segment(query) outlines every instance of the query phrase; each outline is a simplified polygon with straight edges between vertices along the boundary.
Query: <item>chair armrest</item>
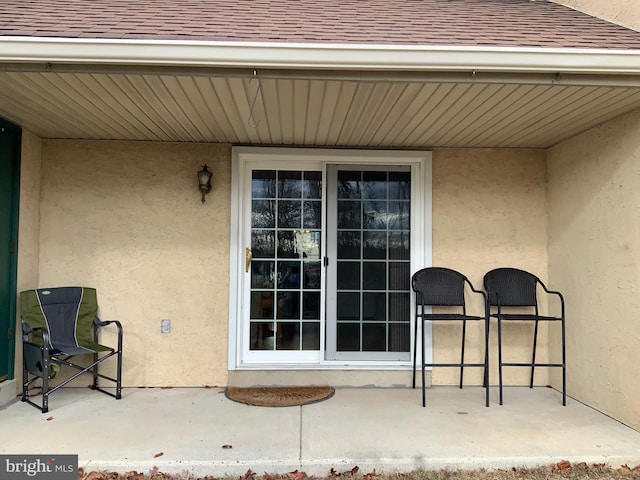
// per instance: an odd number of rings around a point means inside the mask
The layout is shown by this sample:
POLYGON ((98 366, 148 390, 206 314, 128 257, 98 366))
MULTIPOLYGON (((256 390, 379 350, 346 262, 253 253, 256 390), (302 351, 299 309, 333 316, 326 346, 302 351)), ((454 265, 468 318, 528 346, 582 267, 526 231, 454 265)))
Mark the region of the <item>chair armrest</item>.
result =
POLYGON ((475 293, 481 294, 485 300, 486 303, 488 296, 487 298, 487 294, 485 291, 476 289, 473 287, 471 287, 471 291, 475 293))
POLYGON ((564 318, 565 310, 564 297, 559 291, 549 290, 543 283, 542 286, 545 292, 550 295, 554 295, 558 297, 560 301, 561 307, 561 313, 563 318, 564 318))
POLYGON ((485 296, 487 303, 488 306, 495 306, 499 308, 500 306, 500 301, 498 293, 494 291, 486 291, 486 296, 485 296))
POLYGON ((94 330, 94 341, 98 344, 98 328, 110 325, 112 324, 116 326, 118 331, 118 351, 122 351, 123 333, 123 329, 120 321, 116 320, 102 321, 96 316, 94 319, 94 326, 96 327, 94 330))
POLYGON ((94 320, 94 325, 98 327, 103 327, 111 324, 115 324, 119 329, 122 329, 121 323, 118 320, 102 321, 97 317, 94 320))
POLYGON ((484 308, 485 312, 484 313, 485 319, 489 319, 489 304, 487 292, 474 288, 473 284, 467 279, 466 281, 469 286, 471 291, 478 294, 482 295, 483 299, 484 308))
POLYGON ((23 320, 22 323, 23 340, 25 341, 29 340, 26 338, 29 334, 34 333, 40 331, 43 333, 43 338, 46 334, 47 339, 49 336, 49 332, 47 328, 45 327, 30 327, 28 323, 23 320))
POLYGON ((42 348, 48 357, 50 347, 50 337, 49 330, 45 327, 30 327, 23 319, 22 323, 23 337, 23 343, 27 343, 42 348), (36 332, 42 332, 42 336, 43 344, 39 345, 29 340, 29 335, 36 332))

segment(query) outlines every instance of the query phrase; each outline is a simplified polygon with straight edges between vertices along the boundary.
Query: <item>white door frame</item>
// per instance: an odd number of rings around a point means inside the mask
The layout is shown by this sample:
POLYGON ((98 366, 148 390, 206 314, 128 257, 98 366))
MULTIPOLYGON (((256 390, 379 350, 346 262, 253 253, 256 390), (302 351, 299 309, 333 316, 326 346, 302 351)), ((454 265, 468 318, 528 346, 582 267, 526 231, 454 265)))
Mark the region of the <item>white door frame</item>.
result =
MULTIPOLYGON (((256 360, 249 362, 244 358, 241 346, 245 333, 243 323, 246 307, 242 282, 246 279, 245 266, 245 251, 246 225, 241 224, 247 201, 245 189, 247 166, 259 162, 265 163, 264 169, 271 169, 276 164, 280 166, 287 162, 301 164, 320 163, 324 172, 327 164, 395 165, 399 164, 411 166, 412 177, 411 202, 412 207, 411 224, 411 272, 432 264, 432 213, 431 209, 432 155, 427 151, 404 151, 257 147, 232 147, 230 264, 229 303, 228 370, 251 369, 289 369, 294 368, 341 369, 347 368, 404 369, 411 367, 411 362, 351 361, 325 361, 322 349, 320 358, 309 358, 307 362, 292 356, 290 362, 284 357, 276 362, 256 360)), ((414 302, 411 302, 411 347, 416 334, 413 328, 414 302)), ((430 331, 427 335, 427 358, 431 355, 430 331)), ((323 256, 327 242, 323 241, 323 256)), ((323 190, 327 187, 324 181, 323 190)))

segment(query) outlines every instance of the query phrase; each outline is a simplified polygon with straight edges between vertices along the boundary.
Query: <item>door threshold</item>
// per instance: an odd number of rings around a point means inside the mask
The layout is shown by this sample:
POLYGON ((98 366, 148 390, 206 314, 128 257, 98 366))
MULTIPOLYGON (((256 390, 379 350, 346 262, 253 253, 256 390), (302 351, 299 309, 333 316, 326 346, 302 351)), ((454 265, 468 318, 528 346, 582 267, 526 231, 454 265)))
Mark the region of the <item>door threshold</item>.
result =
MULTIPOLYGON (((412 384, 412 369, 406 370, 299 370, 236 370, 228 372, 228 385, 241 387, 258 386, 289 386, 293 385, 300 386, 327 385, 335 387, 360 387, 383 388, 410 388, 412 384)), ((431 372, 427 372, 427 386, 431 383, 431 372)))

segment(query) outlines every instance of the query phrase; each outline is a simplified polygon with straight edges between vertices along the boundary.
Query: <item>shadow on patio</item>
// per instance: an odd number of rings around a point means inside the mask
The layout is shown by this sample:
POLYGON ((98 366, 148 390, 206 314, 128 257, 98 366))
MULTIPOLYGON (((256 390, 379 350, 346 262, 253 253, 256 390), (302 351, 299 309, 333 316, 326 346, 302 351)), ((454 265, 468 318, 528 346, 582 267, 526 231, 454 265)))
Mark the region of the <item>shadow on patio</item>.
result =
POLYGON ((566 407, 561 407, 561 394, 549 388, 506 388, 504 406, 497 405, 497 389, 493 387, 491 408, 484 407, 483 388, 434 387, 427 391, 427 408, 420 407, 420 389, 385 389, 341 388, 329 400, 300 407, 269 408, 248 406, 227 400, 221 388, 127 388, 119 402, 101 393, 78 388, 67 388, 51 397, 50 412, 45 415, 21 401, 0 410, 0 427, 4 437, 0 450, 4 454, 54 453, 79 455, 79 465, 87 470, 147 471, 155 466, 167 473, 189 472, 196 476, 244 473, 249 468, 258 473, 282 473, 298 469, 310 474, 326 475, 332 467, 341 472, 358 465, 361 472, 451 468, 505 468, 553 464, 563 459, 573 462, 606 463, 614 467, 640 464, 640 433, 570 398, 566 407))

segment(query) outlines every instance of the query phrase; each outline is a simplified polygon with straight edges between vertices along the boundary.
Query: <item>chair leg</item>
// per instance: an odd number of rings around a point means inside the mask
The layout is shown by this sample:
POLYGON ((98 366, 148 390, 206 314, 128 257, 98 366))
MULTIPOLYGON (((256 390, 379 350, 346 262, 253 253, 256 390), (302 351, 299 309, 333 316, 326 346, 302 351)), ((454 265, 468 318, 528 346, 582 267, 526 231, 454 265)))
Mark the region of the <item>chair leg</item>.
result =
POLYGON ((563 406, 566 406, 566 355, 565 332, 565 322, 563 317, 561 321, 561 326, 562 334, 561 332, 562 352, 562 366, 563 402, 563 406))
POLYGON ((421 334, 422 340, 421 345, 421 356, 422 362, 421 366, 422 370, 422 406, 426 408, 426 402, 425 379, 425 343, 424 320, 422 323, 421 334))
POLYGON ((489 325, 488 315, 485 319, 485 346, 484 375, 485 399, 486 407, 489 407, 490 402, 489 387, 489 325))
POLYGON ((499 384, 499 404, 503 406, 503 384, 502 361, 502 341, 501 320, 499 314, 498 316, 497 322, 498 328, 498 350, 499 384))
POLYGON ((41 409, 42 413, 47 413, 48 411, 49 390, 50 370, 50 359, 45 348, 45 353, 43 356, 43 366, 42 389, 42 407, 41 409))
POLYGON ((416 383, 416 374, 417 354, 417 349, 418 327, 418 319, 417 314, 418 316, 417 310, 418 306, 416 304, 416 313, 414 333, 414 341, 413 364, 413 371, 412 388, 415 389, 416 383))
POLYGON ((530 388, 533 388, 534 376, 535 365, 536 359, 537 339, 539 322, 536 319, 535 323, 534 332, 533 345, 532 358, 531 367, 530 384, 530 388))
MULTIPOLYGON (((23 369, 22 384, 23 382, 22 389, 22 393, 21 400, 22 402, 26 402, 28 397, 28 384, 29 386, 28 370, 26 365, 26 361, 27 360, 23 359, 23 369)), ((25 355, 24 352, 23 350, 23 355, 25 355)))
POLYGON ((121 399, 122 379, 121 381, 122 375, 122 350, 121 345, 117 355, 117 361, 116 384, 116 394, 115 399, 121 399))
POLYGON ((93 356, 93 360, 94 366, 92 369, 92 379, 93 377, 92 385, 92 389, 95 389, 94 390, 98 388, 98 354, 94 352, 93 356))
POLYGON ((461 350, 460 373, 460 377, 459 388, 462 389, 463 387, 463 376, 464 366, 465 346, 466 324, 466 320, 463 320, 462 331, 462 341, 461 350))

